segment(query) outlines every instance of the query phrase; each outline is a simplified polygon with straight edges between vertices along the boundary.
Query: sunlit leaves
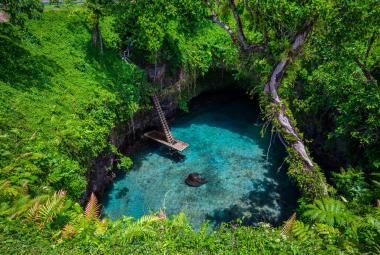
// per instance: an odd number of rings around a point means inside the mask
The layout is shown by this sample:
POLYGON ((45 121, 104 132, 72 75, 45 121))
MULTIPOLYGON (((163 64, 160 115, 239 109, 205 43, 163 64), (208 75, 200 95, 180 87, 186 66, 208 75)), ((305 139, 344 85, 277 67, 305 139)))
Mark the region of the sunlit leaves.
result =
MULTIPOLYGON (((107 49, 107 54, 100 59, 94 51, 86 52, 90 33, 84 12, 73 14, 63 9, 59 11, 46 11, 42 20, 34 20, 27 23, 28 33, 20 34, 23 39, 22 43, 14 38, 3 37, 0 65, 0 109, 0 179, 9 181, 11 185, 2 198, 20 197, 26 193, 35 195, 65 188, 70 197, 79 198, 86 186, 85 173, 95 157, 108 147, 107 136, 117 122, 129 120, 131 115, 141 107, 149 92, 146 86, 144 73, 135 66, 126 64, 121 61, 115 48, 107 49)), ((112 25, 107 23, 103 31, 111 30, 112 25)), ((103 38, 112 33, 105 32, 103 38)))
MULTIPOLYGON (((156 0, 154 1, 139 1, 132 3, 129 1, 120 1, 116 7, 118 10, 122 10, 118 16, 117 22, 120 35, 125 44, 129 44, 131 39, 133 52, 138 51, 143 52, 144 56, 146 61, 152 64, 161 60, 162 57, 169 57, 160 55, 160 51, 167 47, 167 40, 171 40, 170 37, 180 36, 198 26, 195 22, 199 20, 204 13, 204 5, 203 1, 195 1, 173 0, 170 1, 156 0), (176 28, 173 31, 173 24, 176 24, 176 28)), ((164 53, 173 55, 177 52, 169 52, 164 53)))

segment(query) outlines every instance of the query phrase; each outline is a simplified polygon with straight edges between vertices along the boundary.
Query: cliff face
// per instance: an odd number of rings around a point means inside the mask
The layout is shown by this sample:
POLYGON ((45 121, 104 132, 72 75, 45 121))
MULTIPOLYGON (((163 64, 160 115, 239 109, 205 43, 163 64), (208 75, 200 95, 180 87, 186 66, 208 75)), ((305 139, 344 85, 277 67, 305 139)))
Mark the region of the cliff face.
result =
MULTIPOLYGON (((132 155, 140 148, 143 142, 142 137, 144 132, 150 129, 159 129, 160 127, 159 119, 154 109, 150 110, 145 110, 137 112, 134 116, 133 119, 126 123, 123 123, 114 128, 109 137, 109 141, 118 148, 123 154, 132 155)), ((117 161, 117 156, 109 152, 103 152, 93 162, 91 169, 88 170, 87 176, 88 184, 87 189, 82 199, 82 203, 85 203, 87 197, 93 192, 99 197, 102 197, 105 193, 106 189, 111 185, 116 175, 113 169, 115 168, 117 161)), ((179 111, 178 104, 175 99, 175 97, 166 97, 161 103, 162 108, 169 120, 173 118, 179 111)))
MULTIPOLYGON (((179 95, 188 101, 206 91, 216 91, 228 87, 238 87, 231 75, 224 74, 214 70, 200 80, 199 79, 197 85, 194 81, 194 77, 191 77, 181 70, 176 78, 161 78, 159 84, 151 85, 161 88, 159 94, 161 106, 169 122, 180 112, 178 102, 179 95), (164 87, 160 84, 166 84, 164 87)), ((119 149, 119 151, 126 155, 132 155, 138 151, 146 141, 142 139, 144 132, 154 129, 160 129, 159 117, 153 108, 149 110, 142 110, 136 113, 130 121, 118 125, 114 128, 109 136, 109 141, 119 149)), ((94 160, 92 165, 87 174, 87 181, 88 183, 86 191, 83 195, 81 203, 84 204, 91 193, 94 192, 98 198, 103 197, 107 189, 112 183, 116 175, 114 171, 117 161, 117 156, 109 152, 103 152, 94 160)), ((152 83, 154 82, 151 78, 152 83)))

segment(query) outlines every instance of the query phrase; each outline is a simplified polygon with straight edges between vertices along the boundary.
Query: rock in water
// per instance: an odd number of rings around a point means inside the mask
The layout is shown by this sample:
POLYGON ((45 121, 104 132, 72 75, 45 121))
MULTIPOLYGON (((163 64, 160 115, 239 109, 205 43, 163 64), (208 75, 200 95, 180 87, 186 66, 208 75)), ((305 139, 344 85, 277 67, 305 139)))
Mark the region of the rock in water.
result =
POLYGON ((192 173, 190 174, 189 174, 185 181, 186 184, 193 187, 198 187, 208 182, 207 181, 207 180, 202 177, 197 173, 192 173))

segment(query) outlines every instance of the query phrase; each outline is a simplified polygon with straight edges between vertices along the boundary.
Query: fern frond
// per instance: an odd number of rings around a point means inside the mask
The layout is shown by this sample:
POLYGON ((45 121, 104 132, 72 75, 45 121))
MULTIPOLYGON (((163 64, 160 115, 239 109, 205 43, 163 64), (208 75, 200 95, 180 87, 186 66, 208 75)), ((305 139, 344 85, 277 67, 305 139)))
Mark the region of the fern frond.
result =
POLYGON ((40 208, 40 202, 38 201, 36 201, 34 205, 28 210, 26 218, 28 221, 32 221, 37 219, 40 208))
POLYGON ((122 238, 121 243, 124 245, 131 242, 136 238, 143 237, 149 237, 154 235, 155 233, 153 227, 148 225, 149 224, 144 224, 144 222, 147 222, 148 218, 145 218, 145 220, 141 222, 138 221, 128 226, 125 232, 122 234, 122 238))
POLYGON ((301 241, 306 241, 309 237, 311 234, 311 230, 310 225, 306 225, 302 222, 298 221, 295 221, 293 225, 292 233, 293 233, 295 237, 296 237, 301 241))
POLYGON ((340 235, 340 231, 337 229, 331 226, 324 224, 319 224, 319 223, 315 225, 315 228, 318 234, 322 235, 331 236, 336 236, 340 235))
POLYGON ((20 189, 19 187, 15 186, 12 185, 11 182, 6 180, 7 181, 0 182, 0 197, 2 197, 8 199, 13 199, 17 197, 21 194, 20 189))
POLYGON ((137 222, 137 224, 144 225, 142 224, 147 224, 158 221, 159 220, 161 219, 157 216, 153 215, 143 215, 137 222))
POLYGON ((78 231, 77 230, 74 226, 70 224, 66 224, 63 229, 62 232, 62 236, 67 239, 69 239, 73 237, 78 231))
POLYGON ((90 220, 99 218, 100 212, 100 206, 98 203, 98 201, 94 193, 93 194, 92 192, 89 200, 86 206, 84 214, 86 219, 90 220))
POLYGON ((186 215, 182 212, 181 211, 178 215, 173 218, 173 225, 181 228, 191 228, 191 227, 187 219, 186 215))
POLYGON ((108 223, 106 219, 103 219, 103 220, 97 223, 96 226, 95 234, 98 235, 102 235, 106 232, 108 223))
POLYGON ((160 208, 159 214, 158 218, 159 216, 159 219, 166 219, 166 215, 162 208, 160 208))
POLYGON ((29 190, 29 180, 23 180, 21 184, 21 187, 24 194, 28 194, 27 193, 29 190))
POLYGON ((379 212, 376 214, 370 214, 366 215, 365 220, 364 226, 366 224, 367 224, 371 226, 376 229, 377 229, 378 232, 380 232, 380 214, 379 212))
POLYGON ((0 190, 3 190, 7 188, 11 187, 11 182, 7 180, 0 182, 0 190))
POLYGON ((66 192, 62 190, 58 190, 60 191, 54 193, 53 196, 49 197, 45 204, 39 207, 38 213, 36 216, 37 219, 40 223, 40 225, 44 225, 47 224, 53 220, 59 213, 63 207, 63 200, 66 194, 66 192))
POLYGON ((12 207, 5 213, 8 214, 9 219, 13 219, 22 215, 23 215, 28 212, 29 209, 34 206, 36 202, 45 200, 46 198, 46 196, 40 196, 33 199, 32 199, 28 196, 22 196, 21 198, 13 202, 12 207))
POLYGON ((329 198, 326 198, 321 200, 316 200, 314 204, 307 205, 306 210, 303 215, 316 222, 325 223, 331 226, 338 225, 345 225, 353 220, 353 216, 347 209, 345 204, 341 201, 329 198))
POLYGON ((293 213, 291 217, 287 220, 286 224, 284 225, 282 229, 281 234, 285 235, 289 235, 291 232, 294 224, 296 220, 296 213, 293 213))

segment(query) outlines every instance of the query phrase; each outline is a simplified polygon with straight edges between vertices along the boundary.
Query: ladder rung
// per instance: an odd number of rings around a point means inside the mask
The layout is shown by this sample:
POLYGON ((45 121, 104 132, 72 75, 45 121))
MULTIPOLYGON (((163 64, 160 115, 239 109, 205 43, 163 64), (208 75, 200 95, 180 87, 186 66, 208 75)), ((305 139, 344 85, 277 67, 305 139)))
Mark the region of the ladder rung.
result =
POLYGON ((153 95, 153 102, 157 112, 158 113, 162 128, 166 137, 167 141, 171 143, 174 143, 174 139, 170 131, 170 129, 165 117, 165 115, 160 104, 157 96, 155 95, 153 95))

